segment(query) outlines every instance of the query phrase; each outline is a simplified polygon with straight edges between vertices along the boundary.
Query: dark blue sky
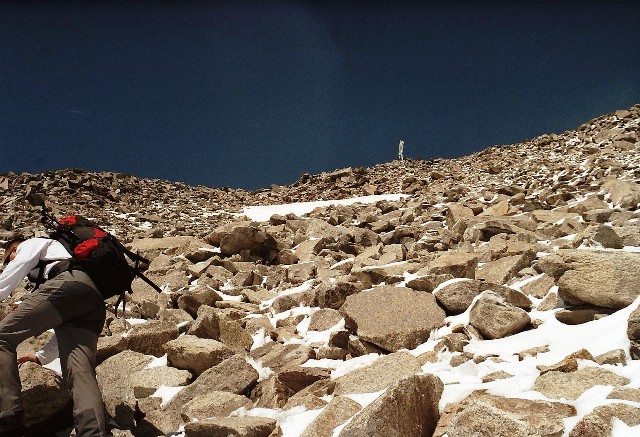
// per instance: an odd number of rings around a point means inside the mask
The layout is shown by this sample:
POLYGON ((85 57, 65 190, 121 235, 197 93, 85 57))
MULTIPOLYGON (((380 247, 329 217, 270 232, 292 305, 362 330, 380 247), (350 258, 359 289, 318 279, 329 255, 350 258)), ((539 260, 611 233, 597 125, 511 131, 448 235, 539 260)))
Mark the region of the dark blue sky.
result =
POLYGON ((251 189, 295 182, 303 172, 314 173, 349 166, 368 166, 396 159, 398 141, 404 138, 406 158, 457 157, 492 145, 513 143, 545 133, 567 131, 596 116, 640 103, 640 3, 532 3, 494 2, 478 5, 423 4, 411 2, 274 3, 254 2, 171 4, 0 4, 0 172, 28 172, 75 167, 93 171, 112 171, 197 184, 251 189))

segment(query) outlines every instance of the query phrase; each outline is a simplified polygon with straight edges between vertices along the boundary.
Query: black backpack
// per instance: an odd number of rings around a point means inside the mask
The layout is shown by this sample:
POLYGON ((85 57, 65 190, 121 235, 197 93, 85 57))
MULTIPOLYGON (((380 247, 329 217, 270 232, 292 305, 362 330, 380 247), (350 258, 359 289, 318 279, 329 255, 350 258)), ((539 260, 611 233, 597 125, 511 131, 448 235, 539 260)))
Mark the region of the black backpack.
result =
POLYGON ((139 268, 140 263, 149 264, 148 260, 129 250, 115 237, 81 215, 72 215, 58 220, 43 209, 43 222, 55 230, 49 237, 62 243, 72 256, 70 259, 59 261, 50 271, 49 278, 68 270, 77 269, 87 273, 105 299, 115 296, 120 296, 115 306, 116 310, 122 300, 124 304, 126 292, 132 293, 131 284, 136 277, 140 277, 157 291, 162 292, 161 288, 143 275, 139 268), (134 262, 133 267, 128 260, 134 262))

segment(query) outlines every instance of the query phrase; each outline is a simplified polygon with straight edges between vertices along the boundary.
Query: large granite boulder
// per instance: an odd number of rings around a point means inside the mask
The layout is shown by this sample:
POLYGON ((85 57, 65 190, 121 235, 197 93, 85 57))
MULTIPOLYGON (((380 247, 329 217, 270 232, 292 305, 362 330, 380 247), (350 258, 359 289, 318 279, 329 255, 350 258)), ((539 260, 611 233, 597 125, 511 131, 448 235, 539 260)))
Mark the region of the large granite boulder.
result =
POLYGON ((637 286, 640 281, 640 253, 616 252, 592 250, 559 250, 556 254, 541 258, 537 267, 550 275, 558 278, 559 296, 568 303, 579 305, 591 305, 616 309, 621 309, 631 304, 640 294, 640 290, 637 286))
POLYGON ((219 241, 220 250, 222 254, 227 255, 239 254, 246 251, 253 255, 261 257, 266 257, 270 256, 271 252, 277 252, 278 248, 278 244, 274 237, 266 231, 254 226, 237 226, 230 231, 225 233, 218 237, 219 241))
POLYGON ((178 338, 170 341, 165 344, 165 348, 167 352, 167 360, 170 365, 179 369, 185 369, 197 376, 235 354, 233 350, 217 340, 200 338, 192 335, 183 335, 178 338))
POLYGON ((176 325, 170 322, 158 321, 151 321, 146 323, 136 325, 126 334, 128 348, 129 350, 149 355, 153 355, 157 357, 164 355, 165 351, 164 345, 169 341, 178 338, 179 331, 176 325))
POLYGON ((120 426, 126 429, 132 429, 135 425, 135 415, 137 407, 137 399, 134 393, 135 384, 131 377, 135 372, 143 369, 151 362, 152 358, 141 353, 127 350, 111 357, 107 359, 95 369, 99 386, 107 412, 115 421, 120 426))
POLYGON ((481 437, 517 437, 541 436, 549 437, 562 435, 565 428, 564 419, 576 415, 576 408, 565 403, 513 398, 507 398, 476 392, 460 402, 448 404, 443 412, 433 437, 441 437, 446 434, 450 437, 474 436, 481 437))
POLYGON ((585 415, 574 427, 569 434, 569 437, 582 437, 587 436, 610 437, 612 434, 614 418, 620 420, 630 427, 635 427, 640 425, 640 408, 630 405, 622 403, 613 403, 610 404, 598 406, 591 412, 585 415))
POLYGON ((510 304, 502 297, 491 291, 487 291, 479 298, 471 309, 470 314, 469 323, 481 333, 484 338, 489 339, 497 339, 512 335, 525 329, 531 323, 531 318, 527 312, 510 304))
POLYGON ((22 389, 22 396, 25 409, 24 423, 27 429, 38 429, 44 426, 50 426, 61 419, 61 414, 65 412, 68 414, 67 408, 71 401, 69 394, 61 377, 52 371, 34 363, 27 362, 20 366, 19 372, 22 389))
POLYGON ((379 346, 387 351, 395 351, 405 348, 411 349, 425 342, 429 337, 430 331, 443 325, 445 313, 437 304, 433 295, 429 293, 416 291, 405 287, 381 286, 349 296, 340 311, 344 315, 347 328, 356 332, 359 338, 379 346))
POLYGON ((250 399, 245 396, 223 391, 212 391, 195 397, 184 405, 181 410, 181 416, 185 423, 195 420, 202 420, 211 417, 226 417, 232 412, 242 407, 251 408, 253 405, 250 399))
POLYGON ((400 380, 387 389, 382 395, 366 407, 349 422, 339 434, 340 437, 366 437, 370 436, 391 437, 399 436, 414 437, 431 436, 439 419, 438 404, 443 391, 444 385, 438 377, 428 374, 422 375, 413 375, 400 380))
POLYGON ((421 372, 421 366, 419 360, 412 355, 406 352, 397 352, 380 357, 372 365, 357 369, 335 379, 335 386, 334 393, 338 395, 344 395, 354 393, 371 393, 383 390, 392 385, 399 380, 415 374, 421 372))
POLYGON ((276 420, 263 417, 248 417, 215 417, 187 423, 185 426, 185 437, 213 437, 220 436, 265 437, 269 437, 276 427, 276 420))
POLYGON ((575 400, 587 390, 597 385, 623 386, 628 384, 630 380, 609 370, 597 367, 586 367, 573 372, 551 371, 547 372, 539 376, 536 381, 533 388, 551 399, 563 399, 575 400))
POLYGON ((494 283, 477 280, 460 280, 445 285, 438 288, 434 294, 438 302, 451 314, 459 314, 467 310, 474 298, 486 290, 490 290, 503 297, 506 302, 514 306, 527 310, 531 310, 531 301, 520 291, 494 283))
POLYGON ((355 401, 345 396, 335 396, 326 406, 323 410, 304 431, 300 437, 319 437, 332 435, 335 428, 348 420, 362 409, 361 405, 355 401))
POLYGON ((621 208, 632 209, 636 209, 640 203, 640 184, 631 181, 615 180, 610 180, 604 184, 603 189, 610 194, 610 198, 613 203, 621 208))

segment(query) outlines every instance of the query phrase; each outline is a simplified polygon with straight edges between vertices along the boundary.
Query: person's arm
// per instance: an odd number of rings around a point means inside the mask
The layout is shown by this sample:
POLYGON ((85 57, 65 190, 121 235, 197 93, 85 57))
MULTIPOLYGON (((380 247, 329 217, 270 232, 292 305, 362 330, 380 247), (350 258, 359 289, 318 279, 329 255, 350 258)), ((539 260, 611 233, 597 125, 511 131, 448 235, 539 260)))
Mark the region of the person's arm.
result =
POLYGON ((58 358, 59 354, 57 339, 54 334, 49 341, 39 351, 34 354, 40 364, 44 365, 48 364, 58 358))
POLYGON ((36 267, 39 261, 41 254, 46 248, 50 244, 51 240, 40 238, 35 238, 20 243, 17 249, 15 258, 7 264, 5 268, 0 275, 0 301, 9 297, 27 275, 29 271, 36 267))

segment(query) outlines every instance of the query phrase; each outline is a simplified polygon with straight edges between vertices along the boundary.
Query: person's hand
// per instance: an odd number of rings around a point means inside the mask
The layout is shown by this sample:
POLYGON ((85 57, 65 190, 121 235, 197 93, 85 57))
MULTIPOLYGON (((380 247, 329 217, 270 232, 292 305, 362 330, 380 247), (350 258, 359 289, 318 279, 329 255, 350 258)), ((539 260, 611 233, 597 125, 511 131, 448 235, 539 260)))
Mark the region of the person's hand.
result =
POLYGON ((39 359, 38 358, 35 354, 30 354, 28 355, 22 356, 17 358, 17 362, 19 365, 24 363, 27 362, 33 362, 39 365, 41 364, 39 359))

